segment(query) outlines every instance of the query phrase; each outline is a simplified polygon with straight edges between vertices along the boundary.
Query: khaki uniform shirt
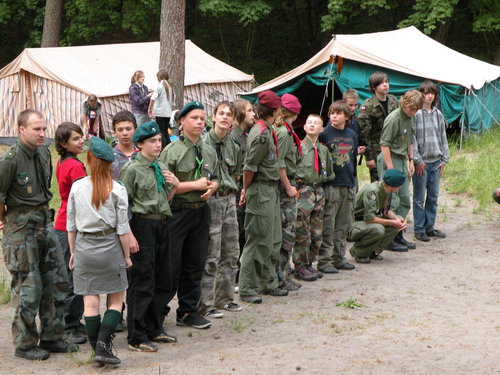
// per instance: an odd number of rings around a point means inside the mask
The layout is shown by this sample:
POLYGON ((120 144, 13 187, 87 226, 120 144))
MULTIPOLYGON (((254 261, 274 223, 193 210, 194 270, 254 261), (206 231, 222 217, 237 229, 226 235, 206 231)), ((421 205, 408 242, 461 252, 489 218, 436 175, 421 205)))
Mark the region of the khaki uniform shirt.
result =
POLYGON ((327 147, 317 141, 316 144, 320 161, 320 173, 318 174, 315 169, 315 156, 313 143, 306 137, 302 142, 302 155, 299 160, 297 167, 296 176, 297 180, 301 180, 306 183, 322 183, 334 179, 333 165, 330 153, 327 147))
POLYGON ((241 160, 243 161, 245 157, 246 153, 246 147, 249 129, 251 128, 247 128, 246 130, 241 129, 238 125, 234 125, 229 134, 236 142, 239 145, 241 154, 241 160))
POLYGON ((276 132, 278 140, 278 148, 279 152, 278 157, 278 163, 280 168, 285 168, 287 176, 294 176, 297 169, 298 151, 293 138, 293 130, 289 133, 286 126, 284 125, 278 127, 273 127, 276 132))
POLYGON ((408 148, 413 141, 414 133, 414 123, 413 119, 407 116, 401 108, 391 112, 384 122, 384 125, 379 145, 388 147, 392 153, 405 158, 408 154, 408 148))
MULTIPOLYGON (((120 179, 126 187, 129 201, 130 211, 134 214, 159 214, 171 216, 171 210, 167 199, 169 188, 167 183, 167 191, 163 191, 159 192, 154 168, 150 165, 153 164, 145 157, 141 153, 137 153, 134 158, 123 167, 120 174, 120 179)), ((167 170, 166 166, 157 160, 156 161, 161 170, 167 170)))
POLYGON ((277 145, 275 142, 273 135, 273 130, 270 124, 262 120, 258 120, 256 124, 251 128, 247 142, 247 153, 245 159, 243 170, 246 171, 251 171, 255 173, 253 181, 277 181, 279 178, 279 167, 277 153, 277 145))
POLYGON ((47 204, 52 197, 50 188, 52 173, 52 165, 50 152, 46 146, 40 146, 33 150, 23 143, 19 137, 16 144, 9 148, 5 153, 0 160, 0 203, 4 203, 8 207, 14 207, 23 205, 36 206, 47 204))
MULTIPOLYGON (((197 165, 196 156, 197 154, 195 146, 200 149, 203 160, 201 170, 201 177, 219 182, 216 173, 217 166, 215 150, 209 144, 204 144, 201 137, 196 144, 192 143, 187 137, 181 136, 179 139, 167 145, 161 153, 159 158, 167 167, 167 169, 176 175, 180 182, 194 181, 197 165)), ((191 191, 181 194, 176 194, 173 199, 172 204, 176 203, 180 204, 185 203, 206 202, 200 196, 205 192, 199 191, 191 191)))
POLYGON ((385 217, 390 208, 391 200, 391 193, 386 193, 381 182, 373 182, 362 187, 357 194, 355 199, 354 212, 355 220, 362 221, 368 221, 372 220, 376 217, 385 217))
POLYGON ((238 145, 228 134, 221 141, 216 134, 213 128, 208 133, 203 136, 203 142, 215 149, 217 157, 217 165, 216 174, 219 179, 219 186, 217 191, 222 192, 232 191, 236 192, 238 188, 236 181, 241 169, 241 153, 238 145), (218 149, 220 146, 220 156, 218 149))
POLYGON ((374 96, 365 100, 361 105, 358 118, 361 134, 361 138, 367 143, 366 147, 365 156, 367 160, 376 160, 378 155, 380 152, 380 138, 385 118, 394 110, 398 108, 398 100, 392 95, 387 95, 387 114, 379 100, 374 96))

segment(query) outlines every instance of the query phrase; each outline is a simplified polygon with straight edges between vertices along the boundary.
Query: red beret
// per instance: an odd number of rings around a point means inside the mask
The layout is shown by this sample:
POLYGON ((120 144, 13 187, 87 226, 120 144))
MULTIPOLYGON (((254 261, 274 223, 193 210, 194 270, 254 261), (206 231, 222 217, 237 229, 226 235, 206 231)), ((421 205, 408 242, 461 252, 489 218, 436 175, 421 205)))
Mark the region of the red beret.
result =
POLYGON ((284 94, 281 98, 282 102, 282 106, 284 107, 293 113, 298 114, 299 114, 301 109, 301 105, 297 97, 293 95, 289 94, 284 94))
POLYGON ((258 100, 259 104, 275 109, 281 107, 282 103, 282 102, 279 96, 278 96, 273 92, 269 90, 268 90, 261 92, 258 96, 258 100))

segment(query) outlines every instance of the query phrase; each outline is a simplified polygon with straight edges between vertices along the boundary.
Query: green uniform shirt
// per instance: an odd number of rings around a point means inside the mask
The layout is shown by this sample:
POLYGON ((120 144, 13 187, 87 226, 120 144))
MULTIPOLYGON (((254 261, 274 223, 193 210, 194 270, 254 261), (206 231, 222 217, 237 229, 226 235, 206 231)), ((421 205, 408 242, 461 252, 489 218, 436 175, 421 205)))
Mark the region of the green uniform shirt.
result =
POLYGON ((250 128, 248 128, 245 130, 241 129, 238 125, 234 125, 229 134, 236 142, 239 145, 241 154, 241 160, 243 161, 245 157, 246 153, 246 147, 248 135, 250 128))
MULTIPOLYGON (((215 151, 209 144, 203 144, 201 137, 195 145, 186 137, 182 135, 179 139, 167 145, 161 153, 159 158, 167 167, 167 169, 176 175, 180 182, 194 181, 197 169, 200 168, 201 176, 210 180, 218 180, 216 173, 217 164, 215 151), (197 147, 202 156, 201 165, 197 161, 197 147)), ((181 194, 176 194, 173 199, 172 204, 176 203, 179 204, 185 203, 206 202, 200 197, 205 191, 191 191, 181 194)))
POLYGON ((385 118, 394 110, 398 108, 398 100, 392 95, 387 95, 387 105, 388 111, 386 113, 378 98, 374 96, 365 100, 361 105, 358 117, 359 125, 360 125, 361 137, 367 144, 365 154, 366 160, 375 160, 380 152, 380 138, 385 118))
POLYGON ((255 181, 277 181, 279 178, 279 168, 275 142, 271 125, 262 120, 258 120, 256 124, 252 127, 248 136, 247 145, 247 153, 245 159, 243 170, 246 171, 251 171, 255 173, 254 178, 255 181))
POLYGON ((313 143, 306 137, 302 142, 302 154, 297 165, 296 178, 308 183, 320 183, 335 179, 334 178, 333 165, 330 153, 327 147, 317 141, 316 144, 320 161, 320 173, 318 174, 315 169, 315 156, 313 143))
POLYGON ((293 131, 291 132, 288 131, 286 126, 283 125, 279 127, 274 127, 278 140, 278 164, 280 168, 285 168, 287 176, 295 176, 297 168, 298 152, 297 148, 294 142, 293 135, 293 131))
POLYGON ((414 120, 406 115, 403 110, 400 108, 392 112, 391 112, 384 122, 384 124, 380 141, 380 145, 383 146, 389 147, 391 153, 404 157, 408 156, 408 148, 413 141, 414 129, 414 120))
POLYGON ((0 160, 0 203, 4 204, 8 207, 14 207, 23 205, 36 206, 47 204, 53 196, 50 190, 51 179, 52 175, 52 166, 50 152, 46 146, 40 146, 33 150, 23 143, 19 137, 17 143, 7 150, 0 160))
POLYGON ((387 211, 390 209, 391 193, 386 193, 381 182, 373 182, 362 187, 356 195, 354 211, 355 220, 371 221, 376 217, 384 217, 387 211))
MULTIPOLYGON (((167 199, 169 188, 167 185, 167 191, 163 191, 159 192, 154 168, 150 165, 153 163, 140 153, 137 153, 134 158, 123 167, 120 174, 120 179, 126 187, 129 201, 129 207, 131 212, 135 214, 159 214, 171 216, 171 210, 167 199)), ((155 160, 161 170, 167 170, 166 166, 161 162, 155 160)))
POLYGON ((203 142, 211 146, 216 151, 217 159, 217 168, 215 172, 219 179, 219 186, 217 191, 222 192, 232 191, 236 192, 238 188, 236 181, 241 169, 241 153, 238 144, 228 135, 221 140, 219 138, 216 134, 213 128, 203 136, 203 142), (220 146, 220 152, 218 149, 220 146))

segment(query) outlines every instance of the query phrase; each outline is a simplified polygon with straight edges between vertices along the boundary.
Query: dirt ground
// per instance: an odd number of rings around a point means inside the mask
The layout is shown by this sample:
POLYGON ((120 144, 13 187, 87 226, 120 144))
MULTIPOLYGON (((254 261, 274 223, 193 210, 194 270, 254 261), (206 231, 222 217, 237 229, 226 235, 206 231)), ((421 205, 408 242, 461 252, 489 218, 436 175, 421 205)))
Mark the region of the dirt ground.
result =
MULTIPOLYGON (((99 369, 90 364, 80 364, 62 354, 54 354, 45 362, 31 362, 14 357, 10 336, 10 308, 0 305, 0 374, 142 374, 198 375, 247 374, 447 374, 500 374, 500 208, 493 205, 490 214, 473 215, 473 203, 467 198, 442 194, 437 227, 448 234, 448 238, 419 244, 417 249, 406 253, 383 252, 384 260, 357 266, 356 271, 344 271, 336 275, 327 275, 319 281, 303 284, 302 288, 286 297, 265 297, 262 305, 244 305, 244 312, 226 313, 223 319, 214 319, 211 329, 199 330, 175 326, 173 315, 167 318, 166 331, 178 337, 178 344, 163 344, 157 354, 142 354, 128 351, 124 333, 119 333, 114 341, 123 364, 116 368, 107 367, 99 369), (363 307, 350 309, 336 305, 352 298, 363 307)), ((89 348, 87 343, 78 355, 82 359, 88 358, 89 348)), ((405 237, 413 240, 411 226, 405 237)), ((5 272, 3 263, 0 269, 5 272)))

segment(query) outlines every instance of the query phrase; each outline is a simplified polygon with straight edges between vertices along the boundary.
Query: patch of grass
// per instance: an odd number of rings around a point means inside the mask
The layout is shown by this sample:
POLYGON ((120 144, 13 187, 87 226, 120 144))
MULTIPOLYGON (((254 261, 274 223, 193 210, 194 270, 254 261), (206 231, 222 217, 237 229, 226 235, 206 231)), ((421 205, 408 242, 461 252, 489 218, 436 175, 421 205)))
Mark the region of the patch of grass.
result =
POLYGON ((233 329, 238 332, 242 332, 243 331, 252 325, 255 321, 254 319, 245 318, 237 317, 233 317, 235 318, 231 318, 231 324, 233 329))
POLYGON ((0 305, 9 303, 11 299, 11 291, 10 284, 8 281, 6 276, 3 276, 0 281, 0 305))
POLYGON ((498 139, 500 139, 500 126, 496 126, 489 131, 479 135, 470 135, 463 143, 462 150, 459 150, 459 139, 451 141, 449 145, 450 151, 450 162, 445 169, 443 176, 447 184, 447 190, 452 193, 463 194, 476 199, 477 204, 474 208, 473 213, 480 213, 489 210, 490 205, 494 203, 491 196, 494 189, 498 187, 498 178, 500 170, 498 161, 500 157, 500 149, 498 146, 498 139))
POLYGON ((303 318, 305 317, 312 316, 313 314, 312 312, 306 311, 304 312, 302 312, 298 314, 299 318, 303 318))
POLYGON ((286 321, 283 319, 277 319, 273 321, 272 324, 284 323, 286 321))
POLYGON ((351 297, 347 300, 336 304, 337 307, 342 307, 352 309, 361 308, 366 306, 362 304, 357 301, 357 299, 351 297))
POLYGON ((93 362, 94 358, 94 353, 91 349, 89 356, 88 354, 88 357, 81 357, 78 355, 78 351, 76 352, 71 352, 66 354, 66 357, 73 362, 78 365, 85 365, 93 362))
POLYGON ((325 288, 321 288, 320 291, 324 293, 330 293, 335 292, 340 290, 338 289, 334 289, 336 288, 331 289, 325 288))

